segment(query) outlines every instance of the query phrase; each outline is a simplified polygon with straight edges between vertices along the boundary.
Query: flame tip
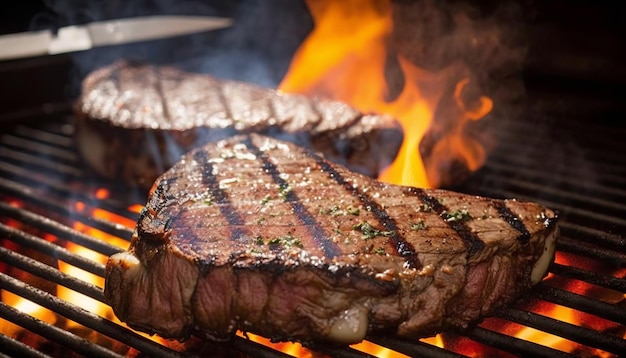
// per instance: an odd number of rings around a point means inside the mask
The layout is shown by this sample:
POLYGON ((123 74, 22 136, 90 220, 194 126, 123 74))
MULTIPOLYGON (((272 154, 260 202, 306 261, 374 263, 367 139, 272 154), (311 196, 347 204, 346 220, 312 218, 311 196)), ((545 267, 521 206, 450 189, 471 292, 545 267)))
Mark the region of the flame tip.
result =
POLYGON ((314 20, 315 27, 296 53, 285 77, 277 88, 281 91, 316 96, 322 94, 332 99, 343 101, 364 113, 382 113, 392 115, 401 122, 405 136, 401 148, 390 166, 381 171, 379 180, 394 184, 428 188, 442 186, 440 170, 444 163, 467 163, 470 171, 477 169, 485 160, 484 150, 475 149, 481 144, 476 140, 467 139, 462 128, 470 122, 481 119, 493 109, 493 101, 484 95, 467 102, 465 93, 471 82, 470 77, 465 76, 458 80, 450 94, 445 85, 459 72, 447 68, 436 72, 428 72, 420 68, 403 56, 401 50, 395 54, 404 82, 401 92, 394 100, 388 101, 386 97, 391 84, 385 73, 389 54, 388 50, 393 29, 392 5, 390 0, 309 1, 307 3, 314 20), (420 146, 423 138, 434 130, 446 146, 440 145, 425 159, 420 146), (438 118, 441 106, 447 107, 448 102, 456 105, 445 113, 445 118, 438 118), (438 133, 443 127, 448 127, 444 133, 438 133), (439 121, 452 124, 439 125, 439 121), (460 135, 461 140, 451 140, 460 135))

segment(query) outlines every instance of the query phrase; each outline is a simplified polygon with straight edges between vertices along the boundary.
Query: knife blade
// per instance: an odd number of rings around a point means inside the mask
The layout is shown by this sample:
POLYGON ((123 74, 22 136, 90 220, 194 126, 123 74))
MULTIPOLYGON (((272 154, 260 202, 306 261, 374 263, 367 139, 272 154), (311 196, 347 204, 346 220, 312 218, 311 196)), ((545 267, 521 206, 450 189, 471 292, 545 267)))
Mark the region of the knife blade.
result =
POLYGON ((231 26, 233 21, 229 18, 200 16, 149 16, 147 17, 127 18, 94 22, 83 25, 74 25, 59 28, 55 36, 51 30, 46 30, 4 35, 0 36, 0 60, 5 60, 56 54, 88 50, 95 47, 116 45, 171 37, 226 28, 231 26))

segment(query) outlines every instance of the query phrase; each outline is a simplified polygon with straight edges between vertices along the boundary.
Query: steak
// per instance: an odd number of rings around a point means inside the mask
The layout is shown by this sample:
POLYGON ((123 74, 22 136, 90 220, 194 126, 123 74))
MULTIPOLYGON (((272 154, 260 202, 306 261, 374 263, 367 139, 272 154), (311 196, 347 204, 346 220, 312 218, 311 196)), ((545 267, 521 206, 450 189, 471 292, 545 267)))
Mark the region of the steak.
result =
POLYGON ((77 114, 75 136, 79 152, 89 166, 102 176, 135 184, 148 189, 157 177, 177 161, 183 153, 208 142, 226 138, 238 133, 261 133, 297 143, 323 153, 328 159, 345 165, 355 171, 374 177, 395 158, 403 138, 401 125, 389 116, 364 114, 340 102, 308 98, 300 95, 288 94, 244 83, 217 79, 208 75, 190 73, 171 67, 165 67, 121 61, 100 69, 85 77, 81 94, 76 107, 77 114))
POLYGON ((248 134, 206 145, 187 154, 156 181, 138 221, 129 250, 110 257, 106 269, 105 296, 118 317, 135 329, 181 340, 193 333, 217 339, 227 339, 238 329, 264 335, 274 340, 327 341, 345 344, 361 341, 368 332, 385 330, 407 337, 425 337, 446 329, 463 328, 519 296, 543 278, 553 258, 558 227, 555 213, 535 203, 492 199, 435 189, 431 190, 385 184, 332 163, 309 150, 265 136, 248 134))

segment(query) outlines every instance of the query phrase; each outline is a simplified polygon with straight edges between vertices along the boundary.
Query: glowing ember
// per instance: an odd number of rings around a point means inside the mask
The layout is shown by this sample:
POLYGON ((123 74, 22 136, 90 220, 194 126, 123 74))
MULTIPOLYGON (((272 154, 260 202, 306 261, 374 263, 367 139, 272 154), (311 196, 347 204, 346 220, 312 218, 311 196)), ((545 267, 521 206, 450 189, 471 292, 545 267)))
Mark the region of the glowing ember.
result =
MULTIPOLYGON (((128 241, 77 221, 72 224, 74 229, 83 233, 99 239, 126 250, 128 246, 128 241)), ((132 220, 99 208, 91 208, 88 213, 94 217, 112 222, 128 228, 134 228, 136 223, 132 220)), ((85 212, 86 208, 84 204, 79 202, 76 202, 75 206, 79 212, 85 212)), ((93 260, 105 264, 108 257, 101 256, 98 260, 93 260)))
POLYGON ((404 142, 393 164, 379 178, 386 182, 424 187, 435 187, 441 185, 443 180, 439 172, 453 162, 465 163, 469 170, 476 170, 485 159, 485 153, 479 143, 464 135, 465 124, 483 117, 491 111, 493 104, 488 97, 480 97, 476 100, 466 100, 465 89, 469 82, 469 77, 453 78, 458 73, 466 73, 457 69, 445 69, 435 73, 422 70, 401 55, 395 55, 404 76, 405 85, 399 96, 390 102, 387 98, 389 85, 385 76, 385 67, 390 55, 388 49, 389 37, 393 30, 391 1, 371 1, 352 0, 348 1, 306 1, 315 22, 314 29, 295 55, 288 72, 279 87, 283 92, 299 93, 341 100, 364 112, 388 113, 401 121, 405 134, 404 142), (449 111, 454 118, 446 118, 445 123, 453 123, 439 139, 429 155, 429 165, 425 164, 419 146, 425 135, 437 125, 435 113, 451 82, 456 82, 451 103, 456 103, 457 111, 449 111))
POLYGON ((421 341, 425 343, 426 343, 442 348, 444 347, 442 335, 438 334, 436 336, 432 337, 422 338, 421 341))
MULTIPOLYGON (((0 290, 0 295, 2 302, 7 304, 24 313, 50 324, 55 324, 57 317, 55 313, 50 311, 31 301, 5 290, 0 290)), ((21 327, 3 319, 0 319, 0 333, 9 336, 16 337, 23 329, 21 327)))
POLYGON ((369 341, 365 340, 357 344, 351 345, 351 347, 357 350, 368 353, 374 356, 382 358, 408 358, 409 356, 392 350, 388 348, 375 344, 369 341))
POLYGON ((95 195, 97 199, 105 199, 109 197, 110 196, 110 192, 105 188, 100 188, 96 191, 95 195))
POLYGON ((129 212, 140 213, 141 211, 144 207, 143 205, 135 204, 132 205, 128 207, 129 212))
MULTIPOLYGON (((93 313, 106 317, 113 316, 110 307, 96 300, 61 285, 57 287, 57 296, 62 299, 75 304, 93 313)), ((104 286, 104 278, 98 276, 66 263, 60 260, 58 264, 60 271, 79 279, 96 285, 100 287, 104 286)), ((106 257, 98 253, 73 243, 68 243, 66 247, 69 251, 93 261, 102 263, 106 261, 106 257)))
POLYGON ((271 347, 273 349, 295 357, 312 358, 313 354, 310 350, 304 347, 299 343, 283 342, 277 343, 273 343, 267 338, 257 335, 250 333, 244 333, 238 330, 237 334, 238 336, 246 338, 258 343, 271 347))

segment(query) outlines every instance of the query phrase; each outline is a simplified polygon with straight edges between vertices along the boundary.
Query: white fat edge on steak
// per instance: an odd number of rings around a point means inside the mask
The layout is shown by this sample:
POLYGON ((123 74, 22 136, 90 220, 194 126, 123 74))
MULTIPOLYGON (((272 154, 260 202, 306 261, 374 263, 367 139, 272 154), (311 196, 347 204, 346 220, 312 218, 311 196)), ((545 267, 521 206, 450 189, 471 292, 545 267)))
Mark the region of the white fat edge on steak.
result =
POLYGON ((555 252, 556 246, 556 239, 558 235, 558 228, 552 232, 548 231, 545 238, 543 251, 542 253, 535 263, 531 272, 531 283, 534 285, 538 284, 546 275, 550 265, 552 263, 555 252))
POLYGON ((361 341, 365 338, 368 328, 369 321, 368 320, 369 309, 360 305, 358 305, 345 310, 333 321, 328 333, 328 337, 336 343, 350 344, 361 341))
MULTIPOLYGON (((536 223, 541 223, 546 229, 543 233, 539 231, 535 235, 541 236, 533 240, 544 243, 541 253, 532 266, 530 277, 530 281, 533 286, 539 283, 547 274, 549 267, 553 260, 556 248, 556 240, 559 234, 558 226, 553 230, 549 230, 550 221, 555 218, 553 213, 548 216, 544 213, 540 213, 535 219, 536 223)), ((475 233, 480 240, 486 243, 493 239, 492 231, 479 226, 484 221, 479 219, 477 220, 471 220, 468 224, 469 228, 475 233)), ((487 224, 492 228, 497 228, 497 224, 506 227, 511 225, 502 218, 496 218, 496 221, 490 220, 487 224)))

